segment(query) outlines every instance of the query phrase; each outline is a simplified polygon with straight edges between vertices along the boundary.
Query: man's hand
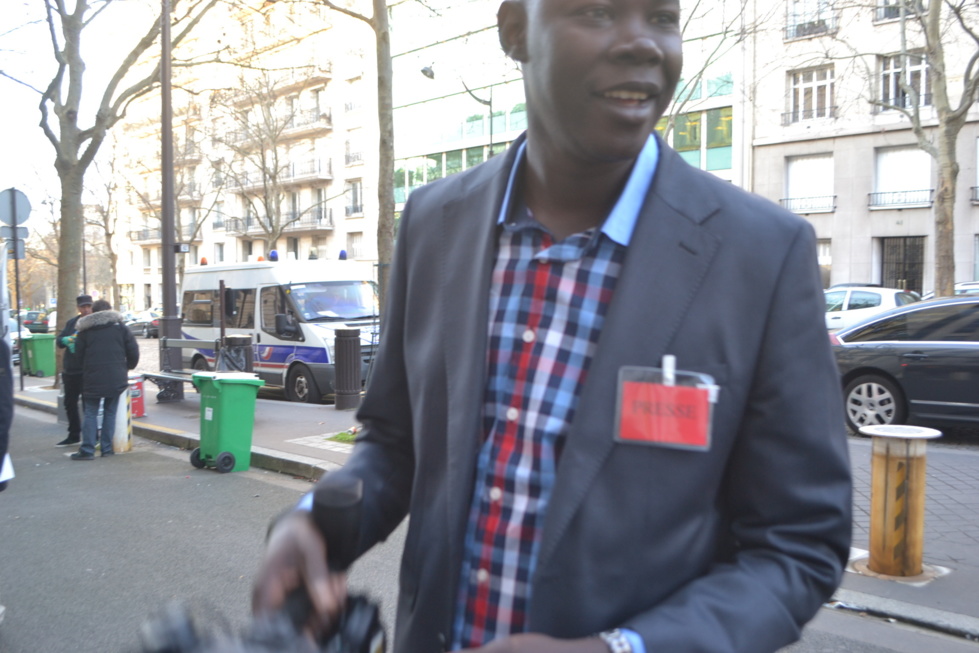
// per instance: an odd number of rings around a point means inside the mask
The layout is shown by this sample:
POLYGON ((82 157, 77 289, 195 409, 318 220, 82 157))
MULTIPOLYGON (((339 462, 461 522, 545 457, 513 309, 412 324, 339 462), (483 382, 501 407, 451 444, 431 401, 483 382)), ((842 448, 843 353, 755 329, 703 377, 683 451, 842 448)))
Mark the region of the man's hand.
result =
POLYGON ((252 610, 256 614, 269 613, 282 609, 287 596, 294 591, 305 589, 311 600, 313 609, 307 624, 313 634, 327 632, 341 611, 346 602, 346 580, 344 574, 334 574, 329 571, 326 560, 326 543, 308 513, 298 511, 281 519, 273 530, 253 588, 252 610))
POLYGON ((540 634, 531 633, 515 635, 507 638, 499 639, 477 649, 466 649, 471 653, 609 653, 608 647, 602 639, 594 637, 570 640, 566 639, 557 639, 540 634))

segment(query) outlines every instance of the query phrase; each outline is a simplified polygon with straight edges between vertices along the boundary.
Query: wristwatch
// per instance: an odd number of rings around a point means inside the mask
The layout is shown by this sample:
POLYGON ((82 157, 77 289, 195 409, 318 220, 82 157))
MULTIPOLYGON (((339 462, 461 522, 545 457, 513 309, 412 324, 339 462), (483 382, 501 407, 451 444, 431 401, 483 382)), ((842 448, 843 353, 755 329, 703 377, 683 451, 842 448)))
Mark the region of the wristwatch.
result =
POLYGON ((608 647, 610 653, 633 653, 633 649, 628 639, 621 630, 616 629, 604 631, 597 634, 602 639, 608 647))

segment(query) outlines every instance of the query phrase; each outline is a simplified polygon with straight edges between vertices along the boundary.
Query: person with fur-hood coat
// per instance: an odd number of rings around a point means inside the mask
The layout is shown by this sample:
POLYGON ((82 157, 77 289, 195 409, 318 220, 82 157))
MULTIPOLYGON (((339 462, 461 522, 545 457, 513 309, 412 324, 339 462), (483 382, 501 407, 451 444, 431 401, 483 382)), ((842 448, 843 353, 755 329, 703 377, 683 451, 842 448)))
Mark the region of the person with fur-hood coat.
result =
POLYGON ((84 413, 82 429, 82 441, 79 451, 71 456, 71 460, 93 460, 98 430, 97 420, 100 404, 103 408, 101 436, 101 457, 114 455, 112 447, 118 402, 121 393, 128 388, 128 371, 135 368, 139 360, 139 349, 134 337, 125 324, 121 314, 111 310, 111 305, 106 300, 97 300, 93 305, 93 314, 80 318, 77 323, 76 355, 82 361, 83 375, 83 387, 82 398, 84 413))

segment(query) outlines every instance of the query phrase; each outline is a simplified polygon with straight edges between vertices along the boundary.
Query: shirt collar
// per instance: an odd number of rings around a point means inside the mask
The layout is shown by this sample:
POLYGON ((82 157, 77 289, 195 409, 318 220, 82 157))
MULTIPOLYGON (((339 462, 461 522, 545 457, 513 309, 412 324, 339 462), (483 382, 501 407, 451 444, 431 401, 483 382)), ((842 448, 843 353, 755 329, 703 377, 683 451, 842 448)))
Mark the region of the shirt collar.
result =
MULTIPOLYGON (((602 225, 601 232, 607 235, 611 240, 624 246, 629 244, 639 213, 653 180, 658 164, 659 152, 658 143, 654 135, 650 135, 638 156, 626 184, 613 208, 602 225)), ((504 224, 511 210, 514 190, 517 184, 517 176, 525 164, 527 140, 520 145, 510 172, 497 224, 504 224)))

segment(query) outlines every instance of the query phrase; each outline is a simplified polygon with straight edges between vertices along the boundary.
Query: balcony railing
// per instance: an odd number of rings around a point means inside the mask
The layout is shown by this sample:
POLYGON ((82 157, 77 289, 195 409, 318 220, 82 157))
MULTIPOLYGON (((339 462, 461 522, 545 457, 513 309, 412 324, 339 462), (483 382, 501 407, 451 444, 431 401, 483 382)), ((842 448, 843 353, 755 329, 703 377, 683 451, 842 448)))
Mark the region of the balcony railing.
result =
POLYGON ((311 129, 330 129, 332 126, 332 117, 330 111, 323 111, 314 109, 298 111, 291 116, 285 127, 286 130, 295 130, 308 131, 311 129))
POLYGON ((345 215, 348 217, 356 215, 361 215, 363 212, 363 204, 356 204, 354 205, 349 205, 345 207, 345 215))
POLYGON ((869 207, 874 208, 899 208, 930 207, 933 202, 934 189, 924 189, 922 190, 912 190, 869 193, 869 207))
POLYGON ((143 243, 157 242, 161 240, 161 230, 157 228, 158 229, 143 228, 145 229, 130 231, 129 237, 132 242, 143 243))
POLYGON ((310 231, 332 229, 334 228, 331 209, 315 208, 300 216, 296 219, 294 216, 288 216, 289 220, 288 224, 284 227, 284 231, 290 232, 299 231, 310 231))
POLYGON ((349 166, 350 165, 359 164, 363 162, 363 152, 349 152, 345 154, 345 164, 349 166))
POLYGON ((240 217, 228 218, 225 222, 225 226, 226 232, 230 232, 239 235, 245 235, 251 233, 260 233, 264 231, 257 217, 248 216, 246 217, 240 217))
POLYGON ((200 147, 195 144, 189 144, 175 149, 174 156, 176 165, 200 162, 202 158, 202 153, 200 147))
POLYGON ((333 178, 332 167, 332 163, 330 160, 322 161, 315 159, 289 163, 289 168, 280 175, 280 180, 290 182, 298 182, 312 180, 329 180, 333 178))
MULTIPOLYGON (((888 106, 873 105, 873 113, 877 114, 882 113, 896 111, 895 107, 901 107, 907 109, 911 109, 914 105, 910 95, 903 95, 900 97, 880 101, 885 102, 888 106)), ((928 93, 923 93, 918 95, 918 107, 926 107, 932 105, 932 94, 928 93)))
POLYGON ((785 198, 781 199, 782 206, 788 210, 798 214, 823 213, 836 211, 836 195, 829 195, 827 196, 800 197, 798 198, 785 198))
POLYGON ((782 125, 787 126, 795 123, 825 118, 834 119, 838 117, 836 106, 832 106, 806 110, 799 110, 788 112, 782 114, 782 125))
POLYGON ((819 36, 834 34, 838 31, 838 19, 833 15, 833 17, 806 19, 802 19, 792 24, 786 26, 785 31, 784 40, 794 40, 819 36))

